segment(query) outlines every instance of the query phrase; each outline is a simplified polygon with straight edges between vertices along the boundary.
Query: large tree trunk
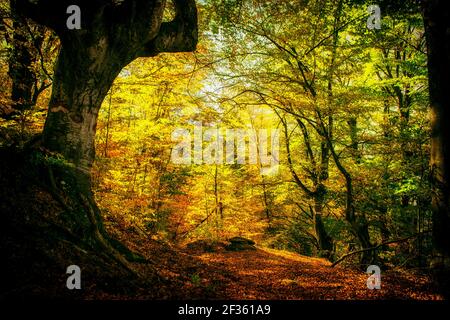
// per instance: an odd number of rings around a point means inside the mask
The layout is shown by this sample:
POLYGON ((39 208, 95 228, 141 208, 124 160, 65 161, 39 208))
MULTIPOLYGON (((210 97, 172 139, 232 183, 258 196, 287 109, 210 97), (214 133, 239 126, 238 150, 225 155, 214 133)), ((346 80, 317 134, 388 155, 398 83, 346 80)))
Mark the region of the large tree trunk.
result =
POLYGON ((139 57, 150 57, 162 52, 194 51, 197 41, 197 14, 195 0, 174 0, 176 16, 171 22, 162 22, 166 0, 125 0, 121 1, 85 0, 43 0, 37 1, 15 0, 10 2, 17 12, 53 29, 61 40, 61 48, 55 70, 52 92, 46 121, 43 133, 43 145, 50 156, 63 155, 63 165, 56 166, 51 163, 46 164, 49 174, 50 190, 54 198, 65 207, 64 227, 70 230, 99 251, 105 252, 127 268, 127 263, 122 254, 129 258, 136 257, 122 245, 109 237, 103 228, 98 207, 95 202, 91 188, 91 169, 95 156, 95 136, 98 113, 102 103, 114 80, 124 66, 139 57), (80 30, 69 30, 66 25, 66 8, 74 3, 82 7, 82 22, 80 30), (61 187, 63 180, 69 189, 61 187))
POLYGON ((450 225, 449 198, 450 188, 449 184, 450 178, 450 101, 449 97, 450 81, 450 14, 447 1, 441 0, 428 0, 423 2, 423 15, 426 33, 428 52, 429 89, 430 99, 431 127, 432 132, 431 141, 431 157, 430 162, 432 193, 433 227, 433 240, 439 264, 450 268, 450 225))
POLYGON ((95 155, 94 143, 97 118, 100 107, 113 81, 126 62, 118 61, 112 57, 106 59, 102 59, 105 53, 96 48, 87 48, 82 52, 63 47, 59 56, 55 72, 53 89, 43 135, 45 146, 50 150, 61 154, 79 169, 89 174, 95 155), (94 53, 88 58, 87 52, 94 53))
POLYGON ((53 193, 57 198, 59 193, 63 199, 71 198, 72 203, 86 214, 73 217, 72 221, 68 222, 70 230, 81 230, 82 238, 96 248, 107 254, 124 266, 129 269, 127 260, 134 260, 138 257, 108 235, 104 228, 99 210, 95 202, 91 186, 91 169, 95 156, 95 140, 96 126, 99 109, 113 82, 120 71, 129 61, 125 58, 121 58, 112 52, 107 42, 100 39, 92 44, 77 42, 71 42, 61 48, 55 70, 52 92, 46 121, 43 133, 43 145, 52 155, 56 153, 63 156, 67 165, 63 169, 50 166, 53 193), (72 189, 71 194, 67 195, 59 186, 60 181, 68 181, 72 189))
POLYGON ((149 1, 125 0, 120 2, 99 0, 84 1, 61 0, 57 2, 49 0, 42 0, 37 3, 25 0, 15 0, 10 3, 18 12, 33 19, 38 23, 52 28, 60 38, 62 46, 56 68, 51 99, 43 136, 45 146, 48 150, 62 154, 65 158, 83 172, 89 174, 95 155, 94 144, 97 117, 100 106, 115 78, 123 67, 138 57, 154 56, 161 52, 194 51, 197 41, 197 16, 195 0, 174 0, 176 16, 171 22, 162 22, 166 1, 148 0, 149 1), (74 3, 82 8, 81 30, 69 30, 66 25, 66 8, 74 3))

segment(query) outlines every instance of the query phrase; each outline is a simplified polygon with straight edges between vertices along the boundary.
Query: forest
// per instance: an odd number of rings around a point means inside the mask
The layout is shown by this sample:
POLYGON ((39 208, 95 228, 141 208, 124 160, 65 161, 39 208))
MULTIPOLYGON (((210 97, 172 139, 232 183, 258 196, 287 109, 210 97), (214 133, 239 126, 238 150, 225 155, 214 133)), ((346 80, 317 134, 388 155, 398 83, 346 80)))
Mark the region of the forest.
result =
POLYGON ((0 198, 1 228, 0 253, 7 269, 0 298, 51 298, 101 300, 156 299, 319 300, 376 299, 441 300, 449 298, 450 262, 450 108, 448 94, 450 79, 450 14, 444 0, 170 0, 0 0, 0 198))

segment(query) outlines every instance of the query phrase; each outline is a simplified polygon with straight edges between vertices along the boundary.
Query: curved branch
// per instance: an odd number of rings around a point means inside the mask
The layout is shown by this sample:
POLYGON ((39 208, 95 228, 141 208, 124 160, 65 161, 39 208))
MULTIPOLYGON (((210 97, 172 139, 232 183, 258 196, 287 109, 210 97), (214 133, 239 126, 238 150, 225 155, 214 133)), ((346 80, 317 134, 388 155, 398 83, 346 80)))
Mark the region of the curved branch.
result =
POLYGON ((282 124, 284 130, 286 151, 287 155, 288 167, 291 173, 295 183, 310 197, 314 196, 314 192, 309 189, 302 181, 295 170, 293 164, 290 148, 288 131, 287 124, 286 120, 284 119, 276 112, 282 124))
POLYGON ((173 21, 162 23, 158 35, 148 43, 144 47, 138 55, 143 57, 156 55, 163 52, 189 52, 195 50, 198 40, 197 11, 195 0, 174 0, 176 15, 173 21))
POLYGON ((414 238, 423 234, 430 233, 431 231, 432 230, 429 230, 418 233, 417 233, 407 237, 395 240, 386 241, 379 244, 373 247, 359 250, 351 252, 347 254, 346 254, 334 262, 330 267, 334 267, 341 262, 347 258, 355 254, 370 251, 376 250, 381 247, 390 244, 404 242, 414 238))

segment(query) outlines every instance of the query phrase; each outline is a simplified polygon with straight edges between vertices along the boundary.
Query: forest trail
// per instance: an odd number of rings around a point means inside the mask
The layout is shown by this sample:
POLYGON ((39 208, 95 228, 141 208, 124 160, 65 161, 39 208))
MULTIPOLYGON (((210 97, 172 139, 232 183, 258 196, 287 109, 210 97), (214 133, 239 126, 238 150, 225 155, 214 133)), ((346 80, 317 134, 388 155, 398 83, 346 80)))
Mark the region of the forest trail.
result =
POLYGON ((366 283, 368 275, 362 272, 337 267, 331 268, 331 263, 323 259, 311 258, 288 252, 270 249, 261 248, 255 251, 204 253, 197 257, 209 267, 200 276, 205 278, 204 282, 221 283, 217 298, 230 299, 367 299, 436 299, 440 297, 430 292, 427 278, 401 274, 390 274, 382 277, 382 286, 380 290, 368 290, 366 283))
POLYGON ((237 251, 218 250, 214 252, 193 252, 186 249, 164 248, 159 245, 152 245, 149 256, 159 275, 168 281, 168 287, 158 294, 164 298, 205 299, 226 299, 251 300, 255 299, 272 300, 349 299, 365 300, 370 299, 443 299, 436 292, 427 277, 399 272, 382 273, 382 282, 380 290, 368 290, 366 283, 368 275, 363 272, 338 266, 331 269, 331 263, 324 259, 308 257, 285 251, 258 247, 257 250, 237 251))

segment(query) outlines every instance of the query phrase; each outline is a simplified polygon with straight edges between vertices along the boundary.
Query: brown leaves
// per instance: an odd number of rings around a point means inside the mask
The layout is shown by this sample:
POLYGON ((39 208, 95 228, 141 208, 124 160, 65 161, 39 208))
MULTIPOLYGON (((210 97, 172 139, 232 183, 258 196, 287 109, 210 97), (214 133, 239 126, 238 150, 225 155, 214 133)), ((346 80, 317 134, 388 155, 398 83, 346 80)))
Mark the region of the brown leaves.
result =
POLYGON ((443 299, 438 295, 432 292, 430 288, 430 280, 423 276, 406 276, 402 274, 390 274, 382 275, 382 288, 378 290, 369 290, 366 285, 368 275, 358 271, 340 268, 330 268, 330 263, 325 260, 307 257, 284 251, 265 249, 255 251, 213 253, 203 254, 199 258, 208 265, 208 269, 204 272, 204 277, 213 276, 220 277, 220 274, 232 274, 234 278, 221 277, 224 287, 220 299, 362 299, 443 299))

